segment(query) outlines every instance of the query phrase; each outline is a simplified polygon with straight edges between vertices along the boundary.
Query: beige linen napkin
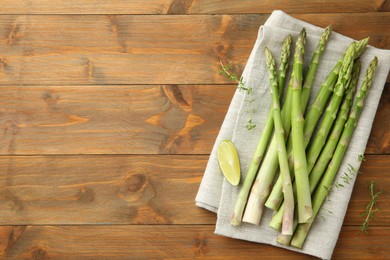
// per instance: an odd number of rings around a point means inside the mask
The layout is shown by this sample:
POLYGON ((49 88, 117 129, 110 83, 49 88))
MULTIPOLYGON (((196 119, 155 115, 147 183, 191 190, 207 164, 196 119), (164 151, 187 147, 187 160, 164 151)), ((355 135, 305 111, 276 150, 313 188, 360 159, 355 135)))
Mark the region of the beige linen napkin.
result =
MULTIPOLYGON (((296 19, 280 11, 274 11, 264 25, 260 27, 256 42, 243 73, 245 85, 253 88, 254 102, 250 103, 244 100, 248 98, 245 92, 237 90, 232 100, 209 159, 196 199, 196 205, 217 213, 216 234, 251 241, 270 244, 326 259, 330 259, 337 241, 351 195, 355 179, 343 188, 336 189, 330 193, 326 202, 320 211, 313 225, 302 250, 286 247, 276 243, 277 232, 268 226, 272 212, 268 209, 263 216, 260 226, 245 224, 239 227, 234 227, 229 224, 240 187, 233 187, 225 181, 220 171, 216 157, 217 146, 224 139, 231 139, 236 146, 240 157, 242 174, 245 175, 250 163, 267 115, 271 100, 269 89, 269 81, 264 58, 264 48, 268 47, 278 60, 283 39, 290 33, 295 41, 299 32, 305 26, 307 33, 307 41, 305 49, 305 67, 309 64, 311 56, 324 29, 296 19), (247 110, 255 108, 256 112, 252 117, 252 121, 257 125, 255 129, 249 131, 245 128, 248 118, 247 110)), ((378 68, 362 114, 350 143, 339 173, 348 172, 348 163, 358 170, 360 166, 359 155, 364 153, 367 142, 378 105, 388 74, 390 66, 390 51, 382 50, 369 46, 361 57, 362 67, 359 83, 359 87, 368 64, 376 55, 379 59, 378 68)), ((348 46, 353 40, 337 33, 333 32, 320 62, 311 97, 312 101, 321 84, 348 46)))

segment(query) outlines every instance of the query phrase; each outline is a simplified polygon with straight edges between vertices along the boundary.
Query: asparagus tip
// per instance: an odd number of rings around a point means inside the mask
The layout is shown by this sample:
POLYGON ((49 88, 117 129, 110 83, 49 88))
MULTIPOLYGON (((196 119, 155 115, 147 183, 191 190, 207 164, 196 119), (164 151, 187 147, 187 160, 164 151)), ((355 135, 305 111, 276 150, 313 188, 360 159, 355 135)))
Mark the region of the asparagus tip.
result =
POLYGON ((272 55, 271 51, 266 47, 265 47, 266 63, 267 68, 272 68, 270 67, 274 68, 275 66, 275 62, 272 55))
POLYGON ((286 44, 290 45, 292 41, 292 36, 289 34, 284 40, 284 44, 286 44))
POLYGON ((370 37, 366 37, 368 38, 365 38, 357 42, 356 43, 356 55, 355 53, 356 57, 355 58, 359 57, 364 51, 365 49, 368 44, 370 37))
POLYGON ((326 41, 329 37, 332 31, 332 25, 328 25, 325 29, 323 34, 325 38, 326 41))

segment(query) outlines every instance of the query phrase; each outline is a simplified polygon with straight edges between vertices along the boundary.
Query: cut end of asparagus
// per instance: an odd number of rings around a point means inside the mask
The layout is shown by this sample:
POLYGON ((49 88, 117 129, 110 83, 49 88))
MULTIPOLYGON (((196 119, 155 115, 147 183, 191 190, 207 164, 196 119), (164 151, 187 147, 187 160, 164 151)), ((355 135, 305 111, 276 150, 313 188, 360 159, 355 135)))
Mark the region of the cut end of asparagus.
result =
POLYGON ((280 231, 282 226, 283 216, 285 203, 283 202, 280 207, 278 211, 273 215, 269 224, 269 226, 275 229, 275 230, 280 231))
POLYGON ((276 240, 279 244, 286 245, 286 246, 290 245, 290 240, 291 242, 292 236, 290 235, 286 235, 280 234, 277 238, 277 240, 276 240))
POLYGON ((272 220, 269 224, 269 226, 277 231, 281 231, 282 226, 281 222, 272 222, 272 220))
POLYGON ((239 218, 234 214, 233 215, 231 221, 231 225, 234 226, 240 226, 242 223, 241 219, 239 218))
POLYGON ((277 198, 269 200, 266 201, 265 206, 270 209, 274 211, 277 211, 279 208, 283 200, 281 199, 284 197, 279 197, 281 198, 277 198))
POLYGON ((285 220, 289 218, 285 218, 283 219, 282 230, 282 235, 291 235, 289 236, 293 235, 294 230, 293 229, 293 222, 292 222, 285 220))
POLYGON ((305 240, 306 237, 310 229, 311 225, 311 223, 307 223, 305 224, 300 224, 294 234, 294 235, 291 240, 290 245, 297 248, 301 249, 305 240))

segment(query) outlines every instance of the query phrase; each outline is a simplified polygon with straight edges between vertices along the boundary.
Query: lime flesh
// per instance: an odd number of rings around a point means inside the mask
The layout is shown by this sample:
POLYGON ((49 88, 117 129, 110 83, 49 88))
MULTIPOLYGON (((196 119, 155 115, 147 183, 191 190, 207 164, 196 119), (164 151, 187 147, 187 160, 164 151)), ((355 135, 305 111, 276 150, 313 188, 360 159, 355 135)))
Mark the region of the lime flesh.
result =
POLYGON ((224 140, 219 144, 217 154, 219 165, 223 174, 229 183, 233 185, 233 186, 237 186, 239 184, 241 175, 240 170, 240 166, 238 154, 236 149, 232 141, 228 140, 224 140))

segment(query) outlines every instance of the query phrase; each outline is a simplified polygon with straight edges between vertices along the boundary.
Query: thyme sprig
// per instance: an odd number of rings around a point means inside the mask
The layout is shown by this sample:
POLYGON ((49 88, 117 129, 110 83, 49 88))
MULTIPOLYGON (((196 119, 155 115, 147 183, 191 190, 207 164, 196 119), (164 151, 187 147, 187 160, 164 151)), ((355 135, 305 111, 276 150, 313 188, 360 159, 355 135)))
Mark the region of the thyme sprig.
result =
POLYGON ((226 65, 226 66, 220 60, 221 67, 222 69, 219 73, 220 75, 224 75, 229 79, 234 82, 238 84, 237 87, 240 91, 245 91, 249 96, 249 98, 244 101, 248 102, 251 107, 247 110, 248 115, 249 113, 249 118, 246 124, 245 123, 245 128, 248 130, 253 130, 256 126, 256 125, 253 121, 252 116, 256 111, 253 107, 252 102, 255 101, 254 97, 252 96, 253 94, 253 89, 250 87, 246 86, 242 76, 238 77, 235 73, 230 73, 229 70, 231 64, 226 65))
POLYGON ((221 66, 222 70, 218 73, 221 75, 224 75, 232 81, 237 83, 238 84, 237 88, 241 90, 245 91, 249 94, 251 94, 253 90, 252 88, 248 87, 245 86, 245 83, 242 76, 239 78, 238 77, 235 73, 230 73, 229 70, 231 64, 226 65, 226 66, 220 61, 221 66))
POLYGON ((370 197, 370 201, 367 205, 365 209, 365 212, 361 214, 366 217, 363 223, 360 227, 360 230, 366 234, 368 234, 368 228, 371 220, 375 220, 376 218, 375 213, 376 213, 380 211, 380 209, 377 205, 377 200, 379 195, 383 193, 383 191, 382 190, 375 192, 375 182, 371 181, 369 185, 370 197))

